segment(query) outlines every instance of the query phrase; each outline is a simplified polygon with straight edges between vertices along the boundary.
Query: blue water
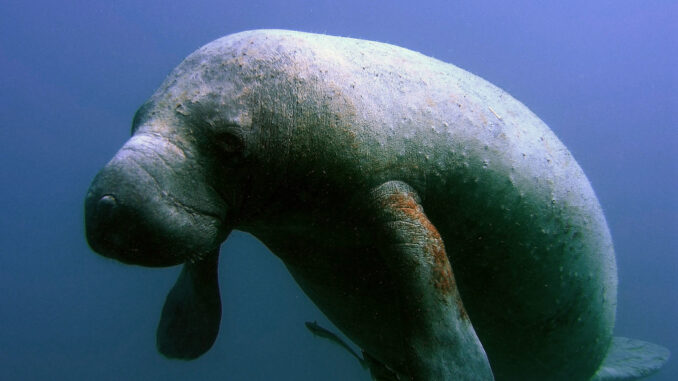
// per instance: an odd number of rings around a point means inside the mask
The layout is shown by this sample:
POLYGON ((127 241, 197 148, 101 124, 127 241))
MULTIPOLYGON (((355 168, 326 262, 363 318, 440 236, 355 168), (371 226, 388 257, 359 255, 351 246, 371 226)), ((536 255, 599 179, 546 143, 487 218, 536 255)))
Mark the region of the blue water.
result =
MULTIPOLYGON (((91 179, 128 137, 132 115, 175 65, 196 48, 222 35, 253 28, 283 28, 377 40, 403 46, 460 66, 497 84, 527 105, 548 124, 566 144, 590 178, 605 211, 616 246, 620 279, 617 334, 660 343, 678 354, 678 159, 678 3, 669 0, 613 1, 524 2, 472 1, 260 1, 50 1, 0 0, 0 380, 370 380, 352 357, 328 342, 312 337, 302 322, 312 319, 331 327, 290 278, 278 260, 250 236, 235 233, 223 247, 220 274, 224 311, 220 336, 211 351, 194 362, 168 361, 155 352, 155 329, 164 298, 179 269, 150 269, 126 266, 91 253, 83 238, 83 197, 91 179)), ((678 380, 678 359, 673 359, 652 380, 678 380)))

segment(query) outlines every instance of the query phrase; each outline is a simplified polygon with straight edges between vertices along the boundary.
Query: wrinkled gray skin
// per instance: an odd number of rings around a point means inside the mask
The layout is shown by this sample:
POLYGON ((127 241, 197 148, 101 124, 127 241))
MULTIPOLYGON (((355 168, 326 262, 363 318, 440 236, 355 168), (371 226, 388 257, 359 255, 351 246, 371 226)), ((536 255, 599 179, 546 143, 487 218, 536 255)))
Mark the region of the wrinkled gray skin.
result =
POLYGON ((549 128, 516 99, 486 81, 452 65, 388 44, 286 31, 252 31, 227 36, 200 48, 179 65, 134 117, 132 137, 93 181, 86 200, 87 238, 93 250, 128 263, 150 266, 186 265, 168 298, 158 330, 158 349, 169 357, 194 358, 208 350, 217 335, 221 310, 216 271, 218 248, 233 228, 253 234, 276 254, 315 304, 385 372, 401 379, 430 380, 558 380, 586 380, 595 373, 610 344, 616 299, 616 270, 612 244, 598 200, 579 166, 549 128))

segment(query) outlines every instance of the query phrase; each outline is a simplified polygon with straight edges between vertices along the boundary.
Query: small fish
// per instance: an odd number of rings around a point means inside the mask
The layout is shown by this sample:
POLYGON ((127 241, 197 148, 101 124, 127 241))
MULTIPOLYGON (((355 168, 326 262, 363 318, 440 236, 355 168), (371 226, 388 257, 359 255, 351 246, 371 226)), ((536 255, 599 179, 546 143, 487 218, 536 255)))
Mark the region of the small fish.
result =
POLYGON ((364 359, 353 350, 350 346, 334 333, 322 327, 315 321, 311 322, 305 322, 305 325, 310 332, 315 336, 321 337, 327 339, 346 350, 359 361, 361 365, 364 369, 368 369, 368 365, 364 359))

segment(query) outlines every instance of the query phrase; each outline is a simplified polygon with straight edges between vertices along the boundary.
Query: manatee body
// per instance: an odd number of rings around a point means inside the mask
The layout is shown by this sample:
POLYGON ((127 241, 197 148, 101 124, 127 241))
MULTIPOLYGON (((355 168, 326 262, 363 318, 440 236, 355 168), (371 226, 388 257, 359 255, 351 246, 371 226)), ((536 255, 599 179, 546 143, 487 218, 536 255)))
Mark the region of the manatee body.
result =
POLYGON ((587 380, 599 369, 611 343, 616 301, 616 267, 610 235, 596 196, 580 167, 548 127, 516 99, 488 82, 454 66, 399 47, 374 42, 287 31, 265 30, 234 34, 209 43, 186 58, 134 116, 132 137, 93 181, 86 200, 87 239, 95 251, 125 262, 150 266, 185 264, 180 278, 168 296, 158 330, 158 349, 168 357, 195 358, 210 348, 217 334, 221 310, 216 271, 219 246, 233 228, 253 234, 276 254, 315 304, 373 361, 373 374, 392 374, 394 379, 439 380, 448 379, 587 380))

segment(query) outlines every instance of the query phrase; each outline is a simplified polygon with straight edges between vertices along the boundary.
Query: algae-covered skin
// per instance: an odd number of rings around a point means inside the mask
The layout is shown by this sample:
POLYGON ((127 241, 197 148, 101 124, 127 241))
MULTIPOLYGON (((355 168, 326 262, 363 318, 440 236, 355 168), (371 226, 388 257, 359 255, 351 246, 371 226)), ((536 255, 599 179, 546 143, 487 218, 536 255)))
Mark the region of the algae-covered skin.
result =
POLYGON ((522 104, 492 84, 457 67, 396 46, 361 40, 278 30, 260 30, 234 34, 209 43, 186 58, 134 116, 133 136, 94 180, 86 201, 87 237, 94 250, 129 263, 158 266, 186 263, 179 281, 168 298, 158 332, 158 348, 169 357, 194 358, 210 348, 218 330, 220 309, 216 272, 217 248, 233 228, 252 233, 282 260, 301 287, 330 320, 373 359, 403 379, 587 380, 596 372, 610 345, 616 302, 616 267, 611 239, 599 203, 581 168, 549 128, 522 104))

